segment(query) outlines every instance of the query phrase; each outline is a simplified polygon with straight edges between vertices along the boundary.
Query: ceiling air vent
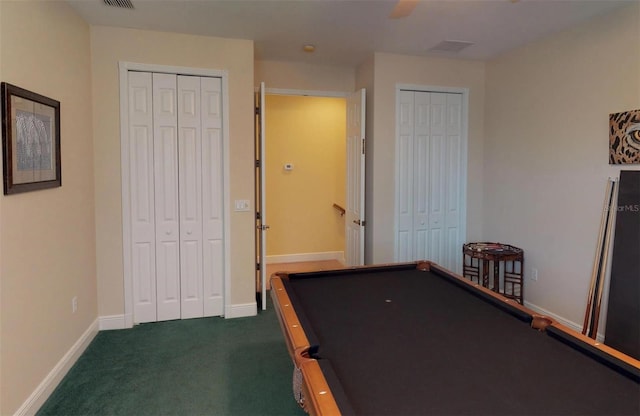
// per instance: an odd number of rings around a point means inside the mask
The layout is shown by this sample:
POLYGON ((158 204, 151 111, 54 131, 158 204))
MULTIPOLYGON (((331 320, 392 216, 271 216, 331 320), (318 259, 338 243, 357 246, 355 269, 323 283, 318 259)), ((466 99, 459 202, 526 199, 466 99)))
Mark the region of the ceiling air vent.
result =
POLYGON ((123 8, 134 9, 134 7, 131 1, 132 0, 103 0, 106 5, 116 7, 123 8))
POLYGON ((427 51, 434 52, 449 52, 456 53, 474 44, 472 42, 460 41, 445 40, 436 45, 427 51))

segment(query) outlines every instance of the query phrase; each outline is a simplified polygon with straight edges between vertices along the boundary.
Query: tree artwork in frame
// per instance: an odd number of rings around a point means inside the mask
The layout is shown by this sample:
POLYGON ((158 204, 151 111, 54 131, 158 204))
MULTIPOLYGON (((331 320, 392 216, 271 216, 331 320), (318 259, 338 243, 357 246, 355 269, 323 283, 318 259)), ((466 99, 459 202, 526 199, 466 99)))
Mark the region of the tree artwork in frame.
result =
POLYGON ((60 125, 60 102, 7 83, 2 82, 1 86, 4 193, 6 195, 61 186, 60 125))

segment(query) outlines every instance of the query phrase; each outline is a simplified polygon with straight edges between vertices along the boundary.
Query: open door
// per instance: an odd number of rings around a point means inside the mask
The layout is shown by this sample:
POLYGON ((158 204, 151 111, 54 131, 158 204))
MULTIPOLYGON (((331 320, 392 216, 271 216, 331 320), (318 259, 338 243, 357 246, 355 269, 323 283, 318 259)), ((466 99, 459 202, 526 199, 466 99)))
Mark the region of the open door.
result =
POLYGON ((256 267, 256 289, 258 305, 264 310, 266 310, 267 291, 266 258, 266 232, 269 227, 266 223, 266 198, 265 191, 266 187, 265 176, 265 83, 262 82, 256 95, 255 102, 256 106, 255 127, 256 143, 255 147, 256 151, 256 246, 256 254, 257 258, 256 267))
POLYGON ((355 92, 347 97, 347 130, 346 147, 347 153, 346 204, 345 227, 345 260, 347 266, 356 266, 364 264, 364 253, 365 221, 364 215, 365 209, 365 101, 366 95, 365 88, 355 92))

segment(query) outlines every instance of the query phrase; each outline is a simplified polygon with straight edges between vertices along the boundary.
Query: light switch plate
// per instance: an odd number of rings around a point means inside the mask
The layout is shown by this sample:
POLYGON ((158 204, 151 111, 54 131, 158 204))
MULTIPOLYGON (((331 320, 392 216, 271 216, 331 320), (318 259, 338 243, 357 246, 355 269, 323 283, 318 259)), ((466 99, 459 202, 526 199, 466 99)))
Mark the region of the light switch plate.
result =
POLYGON ((250 211, 250 205, 249 200, 235 200, 235 211, 239 212, 250 211))

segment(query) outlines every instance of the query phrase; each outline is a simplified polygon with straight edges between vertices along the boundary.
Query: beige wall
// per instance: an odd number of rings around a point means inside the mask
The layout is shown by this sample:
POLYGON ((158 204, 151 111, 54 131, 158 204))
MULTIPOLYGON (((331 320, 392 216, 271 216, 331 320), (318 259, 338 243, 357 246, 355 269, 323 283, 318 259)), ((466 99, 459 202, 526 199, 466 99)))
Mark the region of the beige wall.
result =
MULTIPOLYGON (((138 63, 227 70, 229 75, 230 197, 228 208, 232 209, 234 199, 248 199, 253 209, 254 192, 253 85, 253 41, 247 41, 107 27, 91 27, 91 42, 93 75, 95 152, 97 259, 99 315, 122 315, 124 310, 120 143, 119 94, 118 61, 138 63)), ((231 297, 226 303, 246 304, 255 303, 254 258, 254 221, 252 212, 235 212, 231 211, 231 297)))
MULTIPOLYGON (((373 96, 374 108, 367 111, 367 118, 373 121, 373 131, 368 131, 370 147, 372 146, 373 154, 367 161, 367 178, 369 182, 366 212, 367 230, 369 243, 366 248, 368 261, 374 263, 390 262, 394 260, 395 143, 396 137, 395 115, 396 111, 396 85, 400 83, 427 86, 469 88, 468 160, 467 181, 467 240, 480 239, 482 226, 483 188, 483 174, 482 170, 484 133, 485 66, 484 62, 432 58, 375 53, 373 67, 374 79, 373 96)), ((362 74, 366 79, 366 68, 362 67, 362 74)))
POLYGON ((89 27, 63 2, 4 2, 0 3, 0 68, 2 80, 52 98, 61 102, 61 135, 62 187, 0 197, 0 242, 2 263, 0 269, 1 358, 1 414, 12 414, 19 408, 70 348, 95 321, 97 316, 95 251, 94 199, 89 27), (73 314, 71 308, 72 296, 78 296, 78 312, 73 314))
MULTIPOLYGON (((640 8, 637 3, 614 13, 504 55, 487 64, 487 107, 484 182, 483 239, 513 243, 524 249, 527 276, 533 267, 538 269, 539 281, 525 281, 525 300, 575 323, 582 322, 593 261, 606 182, 609 176, 617 177, 621 167, 608 166, 608 113, 640 108, 640 8)), ((624 168, 638 170, 638 165, 624 168)))
POLYGON ((262 82, 266 82, 266 88, 289 89, 320 91, 354 92, 355 78, 354 68, 323 65, 315 65, 304 63, 289 62, 283 61, 255 61, 255 85, 258 86, 262 82))
POLYGON ((267 256, 330 252, 342 252, 344 248, 344 218, 331 206, 336 203, 344 207, 346 174, 345 170, 346 102, 345 98, 272 95, 266 95, 266 182, 267 222, 270 227, 267 237, 267 256), (290 172, 283 169, 284 163, 291 163, 295 166, 290 172))

